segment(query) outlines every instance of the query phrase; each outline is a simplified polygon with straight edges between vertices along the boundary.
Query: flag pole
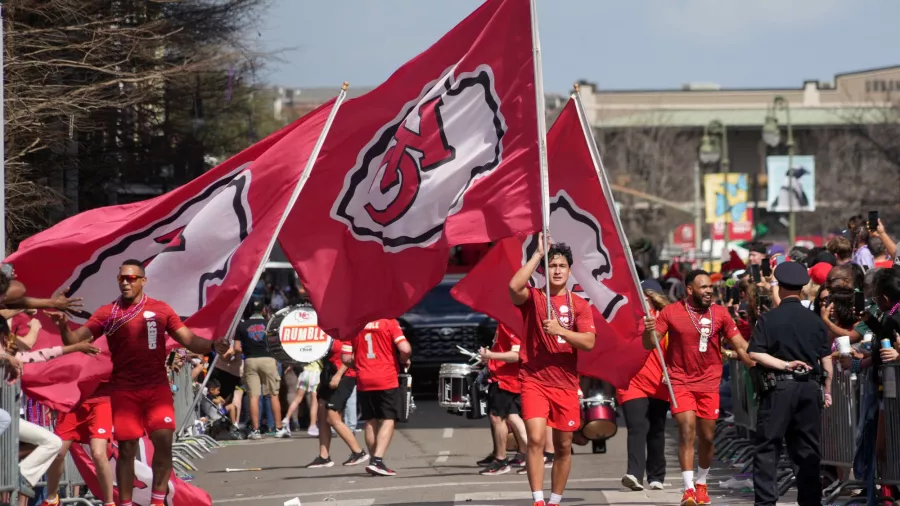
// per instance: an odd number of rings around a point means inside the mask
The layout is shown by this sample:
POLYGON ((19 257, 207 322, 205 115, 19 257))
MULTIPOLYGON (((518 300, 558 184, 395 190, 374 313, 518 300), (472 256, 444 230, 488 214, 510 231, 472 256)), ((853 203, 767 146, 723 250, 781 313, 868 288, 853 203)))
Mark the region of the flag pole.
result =
MULTIPOLYGON (((249 302, 256 284, 263 272, 268 259, 271 254, 280 232, 310 175, 311 171, 320 152, 340 106, 345 99, 349 83, 344 82, 314 147, 295 187, 265 251, 233 318, 226 336, 233 339, 237 327, 240 322, 243 309, 249 302)), ((217 353, 208 368, 208 372, 193 400, 191 406, 176 433, 180 435, 186 428, 209 380, 220 355, 217 353)))
MULTIPOLYGON (((590 151, 594 166, 618 234, 623 244, 625 257, 634 283, 640 294, 640 302, 645 314, 649 316, 650 312, 648 304, 640 288, 640 283, 627 237, 624 232, 605 169, 584 111, 580 96, 579 86, 575 83, 573 96, 584 136, 590 151)), ((677 409, 677 404, 667 369, 662 349, 658 337, 654 331, 653 340, 662 365, 663 372, 669 392, 672 405, 677 409)))
POLYGON ((539 151, 541 194, 542 224, 543 239, 545 288, 547 300, 547 319, 551 318, 549 263, 549 242, 550 210, 549 181, 546 136, 547 129, 546 125, 545 100, 543 86, 541 54, 538 27, 536 0, 530 0, 534 68, 539 151))

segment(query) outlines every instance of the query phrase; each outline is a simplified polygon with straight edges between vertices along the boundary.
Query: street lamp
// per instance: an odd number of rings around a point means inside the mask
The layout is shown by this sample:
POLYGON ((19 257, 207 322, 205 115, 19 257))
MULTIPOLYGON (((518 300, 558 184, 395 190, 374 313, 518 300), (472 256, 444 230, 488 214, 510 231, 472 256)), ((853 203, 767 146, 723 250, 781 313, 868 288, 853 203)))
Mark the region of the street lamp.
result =
MULTIPOLYGON (((782 96, 774 97, 773 104, 766 117, 762 132, 763 141, 770 147, 775 148, 781 144, 781 136, 780 129, 777 117, 777 112, 782 109, 785 113, 787 126, 787 138, 785 144, 787 148, 788 156, 788 187, 793 189, 794 177, 793 167, 794 141, 789 102, 782 96)), ((796 227, 793 192, 791 191, 788 198, 789 206, 789 242, 792 247, 795 242, 796 227)))
POLYGON ((728 250, 729 238, 730 206, 728 205, 727 176, 730 162, 728 152, 727 128, 720 120, 711 120, 705 128, 698 154, 700 162, 704 164, 711 164, 720 163, 719 171, 723 176, 723 188, 726 206, 723 237, 726 250, 728 250))

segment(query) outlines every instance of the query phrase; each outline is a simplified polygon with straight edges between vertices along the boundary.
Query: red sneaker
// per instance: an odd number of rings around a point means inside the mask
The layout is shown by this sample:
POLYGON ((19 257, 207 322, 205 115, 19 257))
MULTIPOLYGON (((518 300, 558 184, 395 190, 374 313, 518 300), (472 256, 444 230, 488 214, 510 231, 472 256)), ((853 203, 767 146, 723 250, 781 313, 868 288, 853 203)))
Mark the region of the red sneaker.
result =
POLYGON ((545 502, 543 501, 538 501, 533 503, 533 506, 545 506, 545 502))
POLYGON ((688 489, 684 492, 681 503, 680 502, 681 506, 698 506, 696 499, 696 494, 694 489, 688 489))
POLYGON ((59 506, 60 502, 58 495, 55 499, 56 500, 52 502, 51 503, 49 499, 45 499, 41 504, 41 506, 59 506))
POLYGON ((698 505, 710 505, 711 501, 708 494, 708 485, 704 484, 696 484, 696 501, 698 505))

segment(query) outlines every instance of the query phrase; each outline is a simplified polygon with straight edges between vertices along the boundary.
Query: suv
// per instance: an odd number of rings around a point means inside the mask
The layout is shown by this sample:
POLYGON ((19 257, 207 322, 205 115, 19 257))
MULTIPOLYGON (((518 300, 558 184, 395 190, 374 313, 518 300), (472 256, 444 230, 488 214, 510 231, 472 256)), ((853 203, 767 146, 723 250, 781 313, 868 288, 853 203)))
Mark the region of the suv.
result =
POLYGON ((417 392, 434 393, 441 364, 448 363, 466 363, 469 358, 459 352, 457 345, 475 353, 480 346, 490 347, 497 327, 496 321, 481 313, 478 313, 454 299, 449 292, 461 277, 451 275, 446 277, 435 287, 413 308, 398 319, 413 350, 412 361, 412 371, 415 377, 414 387, 417 392))

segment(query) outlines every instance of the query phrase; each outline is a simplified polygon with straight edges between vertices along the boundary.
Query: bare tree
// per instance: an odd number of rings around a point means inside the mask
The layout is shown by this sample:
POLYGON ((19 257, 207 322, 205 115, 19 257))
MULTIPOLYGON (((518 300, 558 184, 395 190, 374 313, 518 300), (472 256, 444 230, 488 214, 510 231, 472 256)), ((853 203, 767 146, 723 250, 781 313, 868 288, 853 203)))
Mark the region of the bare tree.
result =
MULTIPOLYGON (((9 237, 13 243, 64 215, 63 202, 75 202, 68 212, 106 203, 106 193, 120 180, 151 182, 161 177, 161 168, 176 161, 205 114, 208 125, 210 109, 202 110, 203 99, 212 95, 228 96, 228 100, 207 100, 225 110, 247 108, 244 102, 230 100, 244 98, 257 64, 257 54, 245 42, 255 14, 267 0, 196 0, 174 3, 145 0, 11 0, 4 2, 5 33, 7 208, 9 237), (186 118, 184 110, 194 114, 186 118)), ((173 186, 191 175, 187 170, 180 177, 168 176, 173 186)), ((201 143, 193 143, 199 152, 207 149, 201 143)))

